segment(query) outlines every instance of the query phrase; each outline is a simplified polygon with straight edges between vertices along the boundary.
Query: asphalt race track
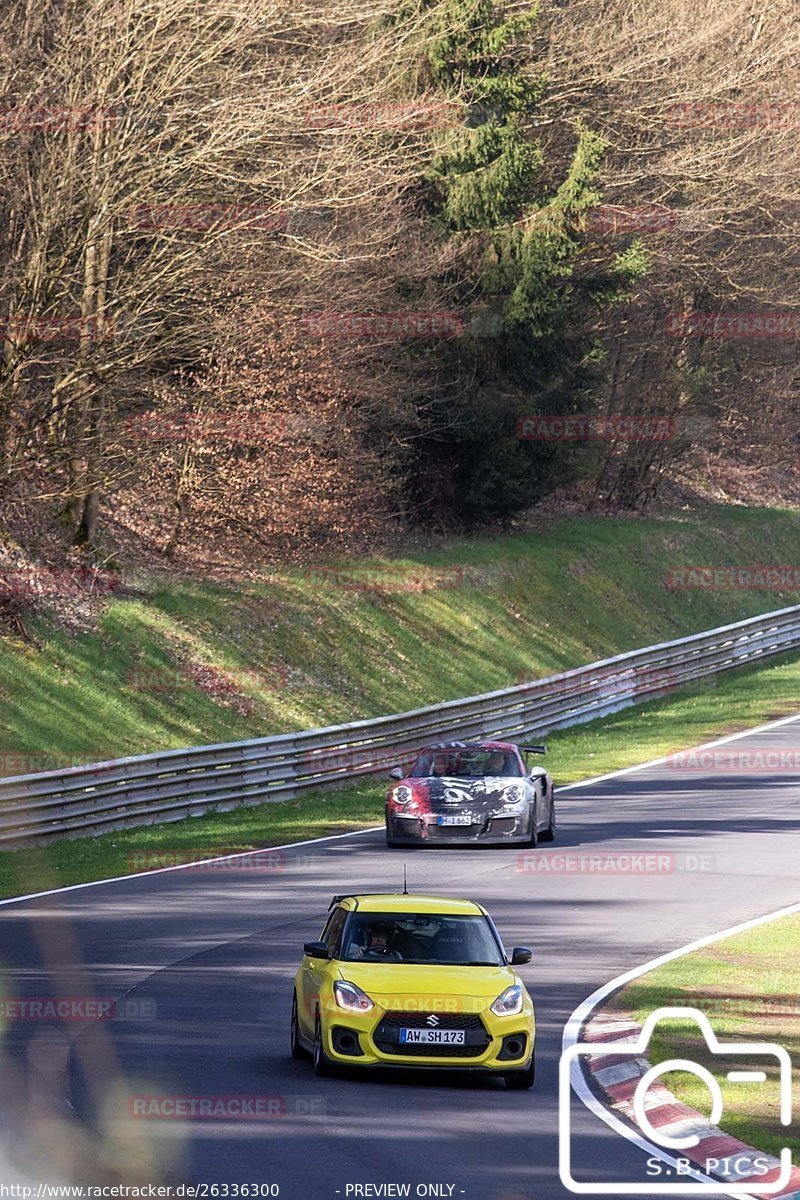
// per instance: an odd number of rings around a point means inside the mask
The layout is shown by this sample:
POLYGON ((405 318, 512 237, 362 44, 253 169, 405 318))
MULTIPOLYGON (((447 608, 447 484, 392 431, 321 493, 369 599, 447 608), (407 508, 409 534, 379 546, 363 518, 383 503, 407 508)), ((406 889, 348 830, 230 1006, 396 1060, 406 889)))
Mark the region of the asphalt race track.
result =
MULTIPOLYGON (((132 1018, 49 1030, 34 1022, 9 1022, 4 1047, 19 1068, 14 1087, 70 1110, 75 1132, 99 1118, 111 1141, 127 1148, 155 1179, 279 1184, 282 1200, 323 1200, 381 1193, 352 1191, 355 1184, 445 1185, 438 1195, 489 1200, 565 1197, 557 1171, 557 1066, 563 1026, 574 1009, 595 988, 624 971, 690 941, 797 901, 800 852, 800 772, 679 772, 663 764, 570 790, 559 796, 559 841, 538 850, 386 850, 380 831, 300 846, 270 870, 208 869, 167 871, 0 906, 0 952, 7 991, 18 997, 68 994, 127 997, 141 1006, 132 1018), (409 889, 473 897, 491 910, 507 946, 530 945, 535 955, 522 971, 538 1007, 538 1078, 533 1092, 508 1092, 500 1081, 392 1072, 315 1079, 310 1064, 288 1058, 288 1027, 292 980, 304 941, 318 936, 331 894, 349 890, 401 890, 403 862, 408 863, 409 889), (268 1120, 132 1121, 124 1102, 105 1090, 120 1068, 135 1095, 277 1096, 280 1115, 268 1120), (575 868, 575 856, 629 854, 672 856, 651 873, 621 874, 575 868), (559 870, 522 870, 531 855, 559 870), (130 1126, 146 1139, 130 1147, 130 1126)), ((582 1177, 608 1183, 642 1179, 644 1154, 576 1103, 574 1158, 582 1177)), ((726 745, 735 751, 798 747, 800 717, 726 745)), ((0 1108, 9 1112, 8 1071, 0 1108)), ((16 1149, 25 1148, 25 1131, 17 1131, 16 1149)))

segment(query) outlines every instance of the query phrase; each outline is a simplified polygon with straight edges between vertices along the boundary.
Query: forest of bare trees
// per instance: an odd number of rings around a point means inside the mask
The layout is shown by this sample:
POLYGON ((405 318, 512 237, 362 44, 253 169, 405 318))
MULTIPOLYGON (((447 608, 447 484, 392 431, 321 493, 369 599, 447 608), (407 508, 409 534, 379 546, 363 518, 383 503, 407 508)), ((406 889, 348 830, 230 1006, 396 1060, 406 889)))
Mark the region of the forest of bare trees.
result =
POLYGON ((782 463, 792 473, 797 443, 797 305, 790 285, 796 265, 797 29, 791 1, 579 0, 542 6, 470 0, 298 0, 292 5, 251 0, 8 0, 0 17, 0 488, 5 542, 75 549, 103 561, 125 551, 178 560, 268 559, 318 546, 348 547, 420 524, 447 529, 514 514, 562 487, 579 487, 588 504, 646 505, 665 478, 701 478, 724 490, 731 461, 756 478, 782 463), (588 440, 519 437, 520 421, 534 416, 669 417, 669 437, 637 438, 611 422, 612 435, 588 440))

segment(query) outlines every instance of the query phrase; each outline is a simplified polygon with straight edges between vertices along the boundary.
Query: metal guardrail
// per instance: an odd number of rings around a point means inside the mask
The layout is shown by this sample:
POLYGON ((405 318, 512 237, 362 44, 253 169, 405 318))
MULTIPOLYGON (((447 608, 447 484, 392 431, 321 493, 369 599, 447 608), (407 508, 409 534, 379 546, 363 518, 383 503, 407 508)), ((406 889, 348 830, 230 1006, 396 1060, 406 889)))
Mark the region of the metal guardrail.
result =
POLYGON ((88 835, 293 797, 305 789, 334 783, 347 777, 373 773, 412 759, 415 749, 440 739, 494 736, 518 740, 592 720, 673 690, 676 686, 800 646, 800 606, 794 606, 698 634, 633 651, 510 688, 388 716, 333 727, 224 744, 136 756, 89 765, 0 779, 0 844, 11 848, 49 838, 88 835))

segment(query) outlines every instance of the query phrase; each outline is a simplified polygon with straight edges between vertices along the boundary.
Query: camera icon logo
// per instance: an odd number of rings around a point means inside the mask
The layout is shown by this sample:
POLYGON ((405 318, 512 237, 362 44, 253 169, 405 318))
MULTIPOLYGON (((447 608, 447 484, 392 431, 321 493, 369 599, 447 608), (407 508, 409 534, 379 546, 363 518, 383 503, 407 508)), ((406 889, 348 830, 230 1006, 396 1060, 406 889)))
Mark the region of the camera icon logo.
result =
MULTIPOLYGON (((657 1023, 666 1020, 694 1021, 698 1025, 710 1053, 727 1061, 742 1060, 742 1069, 725 1072, 729 1083, 767 1083, 767 1072, 747 1066, 751 1059, 770 1059, 778 1065, 779 1095, 779 1118, 782 1126, 790 1126, 792 1113, 792 1063, 787 1049, 774 1043, 720 1042, 706 1015, 697 1009, 686 1007, 663 1007, 649 1015, 635 1041, 565 1043, 559 1071, 559 1167, 562 1184, 572 1193, 590 1195, 684 1195, 711 1190, 735 1197, 768 1196, 785 1192, 792 1182, 793 1165, 790 1147, 781 1149, 778 1177, 767 1183, 760 1182, 751 1156, 743 1156, 743 1183, 730 1182, 730 1169, 720 1172, 723 1182, 708 1178, 727 1160, 709 1159, 704 1163, 696 1150, 703 1139, 697 1133, 697 1123, 685 1123, 683 1131, 669 1125, 659 1129, 651 1121, 647 1095, 653 1085, 670 1072, 689 1072, 707 1085, 712 1101, 710 1119, 700 1125, 706 1139, 720 1134, 716 1127, 723 1115, 724 1103, 719 1082, 706 1067, 687 1059, 671 1059, 651 1067, 645 1056, 657 1023), (654 1182, 653 1177, 641 1182, 587 1182, 574 1179, 571 1140, 571 1096, 573 1089, 586 1103, 592 1096, 581 1069, 580 1056, 592 1058, 594 1072, 602 1070, 602 1058, 629 1058, 633 1073, 624 1078, 638 1078, 630 1104, 639 1136, 633 1140, 642 1145, 642 1137, 657 1151, 659 1160, 667 1165, 662 1174, 693 1178, 695 1182, 654 1182), (672 1152, 692 1151, 696 1154, 675 1158, 672 1152)), ((624 1136, 631 1131, 616 1115, 606 1110, 604 1120, 624 1136)), ((768 1162, 765 1155, 759 1161, 768 1162)))

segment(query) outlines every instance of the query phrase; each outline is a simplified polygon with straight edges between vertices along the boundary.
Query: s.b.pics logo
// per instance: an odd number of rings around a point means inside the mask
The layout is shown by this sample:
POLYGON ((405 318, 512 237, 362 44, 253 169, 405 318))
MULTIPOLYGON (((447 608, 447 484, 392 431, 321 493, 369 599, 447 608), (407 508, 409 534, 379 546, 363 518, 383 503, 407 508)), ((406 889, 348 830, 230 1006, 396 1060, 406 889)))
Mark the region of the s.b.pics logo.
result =
POLYGON ((770 1042, 720 1042, 705 1014, 695 1008, 663 1007, 651 1014, 641 1029, 623 1018, 604 1027, 592 1023, 589 1034, 599 1040, 572 1041, 568 1025, 560 1066, 559 1091, 560 1135, 559 1167, 562 1184, 572 1193, 588 1195, 685 1195, 700 1191, 724 1192, 732 1197, 773 1196, 797 1186, 799 1173, 793 1167, 791 1149, 783 1146, 779 1157, 759 1153, 718 1129, 725 1108, 720 1076, 729 1084, 778 1090, 775 1105, 781 1126, 790 1126, 792 1107, 792 1063, 786 1048, 770 1042), (573 1093, 617 1132, 656 1155, 646 1160, 646 1177, 640 1181, 591 1179, 592 1163, 582 1162, 572 1126, 573 1093), (674 1058, 651 1065, 647 1053, 657 1024, 665 1021, 695 1022, 705 1043, 704 1060, 716 1070, 687 1058, 674 1058), (690 1074, 703 1083, 712 1101, 708 1118, 677 1100, 662 1081, 672 1073, 690 1074))

